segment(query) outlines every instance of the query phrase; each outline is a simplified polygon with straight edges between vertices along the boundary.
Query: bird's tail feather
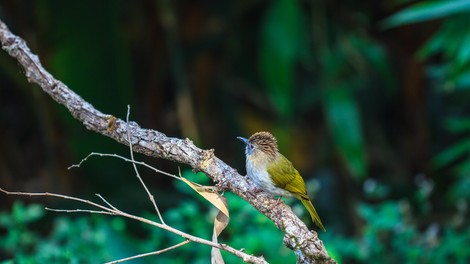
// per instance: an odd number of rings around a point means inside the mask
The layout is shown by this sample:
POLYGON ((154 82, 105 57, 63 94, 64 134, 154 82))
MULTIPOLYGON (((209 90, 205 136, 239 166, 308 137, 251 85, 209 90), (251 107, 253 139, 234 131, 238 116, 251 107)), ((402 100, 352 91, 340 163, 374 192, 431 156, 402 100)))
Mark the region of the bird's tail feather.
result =
POLYGON ((321 221, 319 216, 310 200, 311 199, 300 198, 302 199, 300 199, 302 203, 306 208, 308 211, 311 217, 313 222, 324 231, 326 231, 326 230, 321 221))

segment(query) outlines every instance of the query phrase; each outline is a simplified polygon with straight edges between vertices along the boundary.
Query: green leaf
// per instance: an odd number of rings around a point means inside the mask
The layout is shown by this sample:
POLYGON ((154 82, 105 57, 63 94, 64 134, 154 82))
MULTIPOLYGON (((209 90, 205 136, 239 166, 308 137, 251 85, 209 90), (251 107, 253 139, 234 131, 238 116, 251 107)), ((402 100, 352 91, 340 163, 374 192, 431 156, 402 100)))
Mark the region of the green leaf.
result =
POLYGON ((430 57, 441 52, 441 51, 444 46, 446 42, 446 34, 442 31, 440 31, 437 33, 431 38, 425 44, 418 52, 417 54, 418 58, 423 59, 429 58, 430 57))
POLYGON ((16 202, 13 206, 12 214, 17 224, 18 223, 28 223, 33 222, 43 217, 45 213, 45 212, 44 208, 40 205, 36 204, 27 205, 27 206, 24 205, 20 202, 16 202))
POLYGON ((434 158, 432 162, 435 169, 436 168, 437 169, 448 165, 453 162, 457 159, 465 154, 468 154, 470 150, 470 138, 461 141, 452 145, 441 152, 436 156, 434 158))
POLYGON ((466 0, 453 0, 451 1, 445 0, 441 1, 425 2, 416 4, 397 13, 389 17, 383 21, 380 25, 383 29, 389 28, 421 22, 442 18, 453 15, 466 12, 470 12, 470 1, 466 0))
POLYGON ((360 78, 359 83, 363 84, 373 79, 373 77, 382 79, 384 87, 386 92, 392 92, 396 86, 396 81, 393 75, 387 54, 382 46, 370 39, 368 37, 358 33, 351 33, 348 37, 352 44, 346 43, 342 44, 348 47, 350 53, 352 53, 351 50, 359 55, 351 56, 351 54, 346 54, 348 58, 348 63, 351 64, 357 63, 357 61, 362 61, 364 72, 358 71, 357 70, 353 72, 354 75, 360 78))
POLYGON ((261 30, 260 51, 260 70, 261 78, 278 113, 284 118, 289 118, 293 115, 294 104, 293 93, 295 66, 301 52, 301 48, 304 43, 305 23, 302 23, 302 13, 297 1, 285 0, 275 0, 272 4, 266 14, 264 20, 261 30))
POLYGON ((458 48, 456 50, 456 58, 457 62, 461 65, 464 65, 468 63, 470 59, 470 31, 466 27, 465 30, 461 30, 460 35, 461 33, 459 40, 460 40, 458 48))
POLYGON ((457 76, 455 81, 457 90, 466 90, 470 89, 470 71, 466 70, 468 71, 466 71, 462 73, 457 76))
POLYGON ((457 133, 466 132, 470 131, 470 118, 450 118, 446 120, 445 125, 446 129, 450 131, 451 132, 457 133))
POLYGON ((338 88, 329 89, 326 94, 324 108, 327 121, 332 134, 334 142, 340 153, 350 173, 357 179, 362 179, 366 174, 366 164, 365 160, 364 147, 359 109, 354 99, 348 90, 337 87, 338 88))

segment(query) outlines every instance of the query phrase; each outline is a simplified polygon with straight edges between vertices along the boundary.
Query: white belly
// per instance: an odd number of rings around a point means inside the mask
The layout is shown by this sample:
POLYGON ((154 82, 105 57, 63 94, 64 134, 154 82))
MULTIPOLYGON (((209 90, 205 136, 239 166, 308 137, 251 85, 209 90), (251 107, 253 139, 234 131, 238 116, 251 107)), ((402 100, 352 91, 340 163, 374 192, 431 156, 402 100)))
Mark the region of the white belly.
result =
POLYGON ((246 165, 247 175, 256 183, 258 187, 271 194, 272 195, 277 196, 290 197, 293 195, 287 191, 278 187, 277 187, 273 184, 269 174, 268 173, 265 166, 252 166, 252 162, 247 162, 246 165))

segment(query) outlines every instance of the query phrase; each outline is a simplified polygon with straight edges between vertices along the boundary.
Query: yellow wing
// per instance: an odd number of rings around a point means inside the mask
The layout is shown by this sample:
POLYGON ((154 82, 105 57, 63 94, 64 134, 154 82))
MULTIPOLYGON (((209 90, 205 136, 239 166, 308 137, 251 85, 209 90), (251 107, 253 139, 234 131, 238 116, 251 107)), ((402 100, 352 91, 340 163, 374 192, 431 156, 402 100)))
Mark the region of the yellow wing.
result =
POLYGON ((299 195, 303 198, 308 198, 305 185, 303 179, 299 173, 294 167, 290 161, 281 154, 276 162, 272 162, 267 168, 267 170, 271 177, 272 182, 275 186, 286 190, 290 192, 294 195, 299 195))

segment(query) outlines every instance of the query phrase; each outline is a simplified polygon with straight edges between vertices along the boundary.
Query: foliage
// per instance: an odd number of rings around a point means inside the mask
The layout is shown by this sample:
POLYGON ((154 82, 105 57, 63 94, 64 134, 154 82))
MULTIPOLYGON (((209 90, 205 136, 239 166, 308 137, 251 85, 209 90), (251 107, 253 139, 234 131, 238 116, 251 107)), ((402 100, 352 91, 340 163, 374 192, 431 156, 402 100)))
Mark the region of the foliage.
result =
MULTIPOLYGON (((328 234, 325 240, 326 248, 334 253, 340 263, 355 261, 362 263, 468 263, 470 259, 470 252, 460 245, 470 243, 470 227, 460 220, 454 223, 449 219, 443 223, 433 222, 423 224, 421 219, 427 219, 431 216, 429 211, 418 217, 413 209, 409 200, 390 200, 378 204, 362 203, 358 206, 358 214, 365 223, 359 234, 354 238, 328 234)), ((426 207, 430 195, 425 195, 425 199, 419 202, 419 206, 426 207)), ((465 216, 465 212, 457 212, 452 218, 459 219, 465 216)), ((423 186, 418 191, 416 198, 427 192, 423 186)))
POLYGON ((433 37, 428 41, 418 54, 421 59, 430 59, 437 56, 442 56, 441 62, 433 63, 429 66, 428 77, 437 82, 436 89, 442 92, 447 93, 454 91, 468 90, 470 87, 470 72, 469 68, 470 64, 470 29, 461 26, 466 22, 469 11, 465 14, 457 15, 446 20, 439 31, 435 33, 433 37))
POLYGON ((0 212, 0 231, 6 235, 0 237, 0 243, 2 247, 0 251, 0 259, 6 260, 11 259, 3 263, 98 263, 102 262, 109 257, 106 246, 109 242, 107 239, 106 229, 99 225, 97 219, 89 218, 84 218, 72 219, 65 217, 57 217, 52 222, 50 233, 43 233, 44 229, 40 226, 47 223, 44 218, 45 214, 43 207, 37 204, 33 204, 26 206, 20 202, 16 202, 13 206, 11 212, 0 212))
POLYGON ((410 24, 428 21, 431 20, 443 18, 454 15, 459 14, 466 13, 470 11, 470 2, 466 0, 460 0, 448 1, 442 0, 440 1, 423 1, 402 10, 384 20, 381 24, 385 27, 393 27, 410 24))
MULTIPOLYGON (((436 181, 442 182, 445 175, 451 175, 456 178, 444 195, 435 193, 439 200, 444 196, 448 198, 444 203, 450 204, 452 209, 443 220, 435 220, 432 209, 433 180, 416 176, 416 190, 413 196, 409 198, 383 200, 379 203, 361 202, 356 211, 365 223, 356 236, 337 236, 329 234, 325 239, 327 247, 341 262, 382 263, 469 263, 470 253, 461 246, 470 242, 470 229, 466 220, 470 186, 469 143, 470 122, 466 116, 467 104, 451 95, 442 101, 452 105, 443 109, 449 117, 437 119, 445 130, 448 135, 458 135, 458 140, 441 151, 432 159, 433 172, 437 174, 436 181)), ((468 97, 464 92, 469 86, 468 77, 470 73, 468 65, 469 61, 468 28, 463 26, 470 7, 468 1, 434 1, 419 3, 403 10, 383 21, 383 27, 393 27, 447 17, 441 26, 417 53, 419 59, 431 61, 427 67, 427 76, 431 81, 437 94, 446 96, 452 93, 457 93, 461 96, 468 97)), ((388 197, 382 195, 381 199, 388 197)))
POLYGON ((393 27, 442 18, 447 18, 442 24, 440 28, 427 42, 417 54, 422 59, 430 59, 436 56, 442 56, 441 62, 433 63, 428 67, 428 77, 437 82, 436 88, 444 92, 470 88, 470 28, 461 26, 466 23, 468 14, 470 13, 470 2, 465 0, 457 1, 435 1, 428 3, 421 3, 410 7, 390 17, 383 22, 387 27, 393 27))
POLYGON ((385 20, 385 24, 392 26, 406 25, 424 21, 446 18, 439 28, 417 53, 419 59, 429 61, 427 68, 427 76, 433 84, 432 88, 436 90, 438 95, 444 98, 443 102, 447 107, 442 109, 441 117, 438 121, 440 126, 445 129, 443 133, 451 136, 454 142, 444 147, 440 146, 442 150, 432 158, 432 168, 442 177, 449 175, 455 179, 445 195, 447 202, 460 211, 465 211, 470 198, 468 194, 470 189, 470 165, 469 146, 470 121, 467 114, 468 108, 468 90, 470 86, 470 30, 464 25, 470 12, 470 1, 434 1, 429 3, 422 3, 411 6, 385 20))
POLYGON ((260 71, 261 77, 276 109, 282 119, 289 120, 293 118, 295 101, 294 96, 295 67, 305 53, 305 38, 306 34, 305 19, 297 1, 283 0, 277 0, 272 2, 265 15, 260 43, 260 71))

